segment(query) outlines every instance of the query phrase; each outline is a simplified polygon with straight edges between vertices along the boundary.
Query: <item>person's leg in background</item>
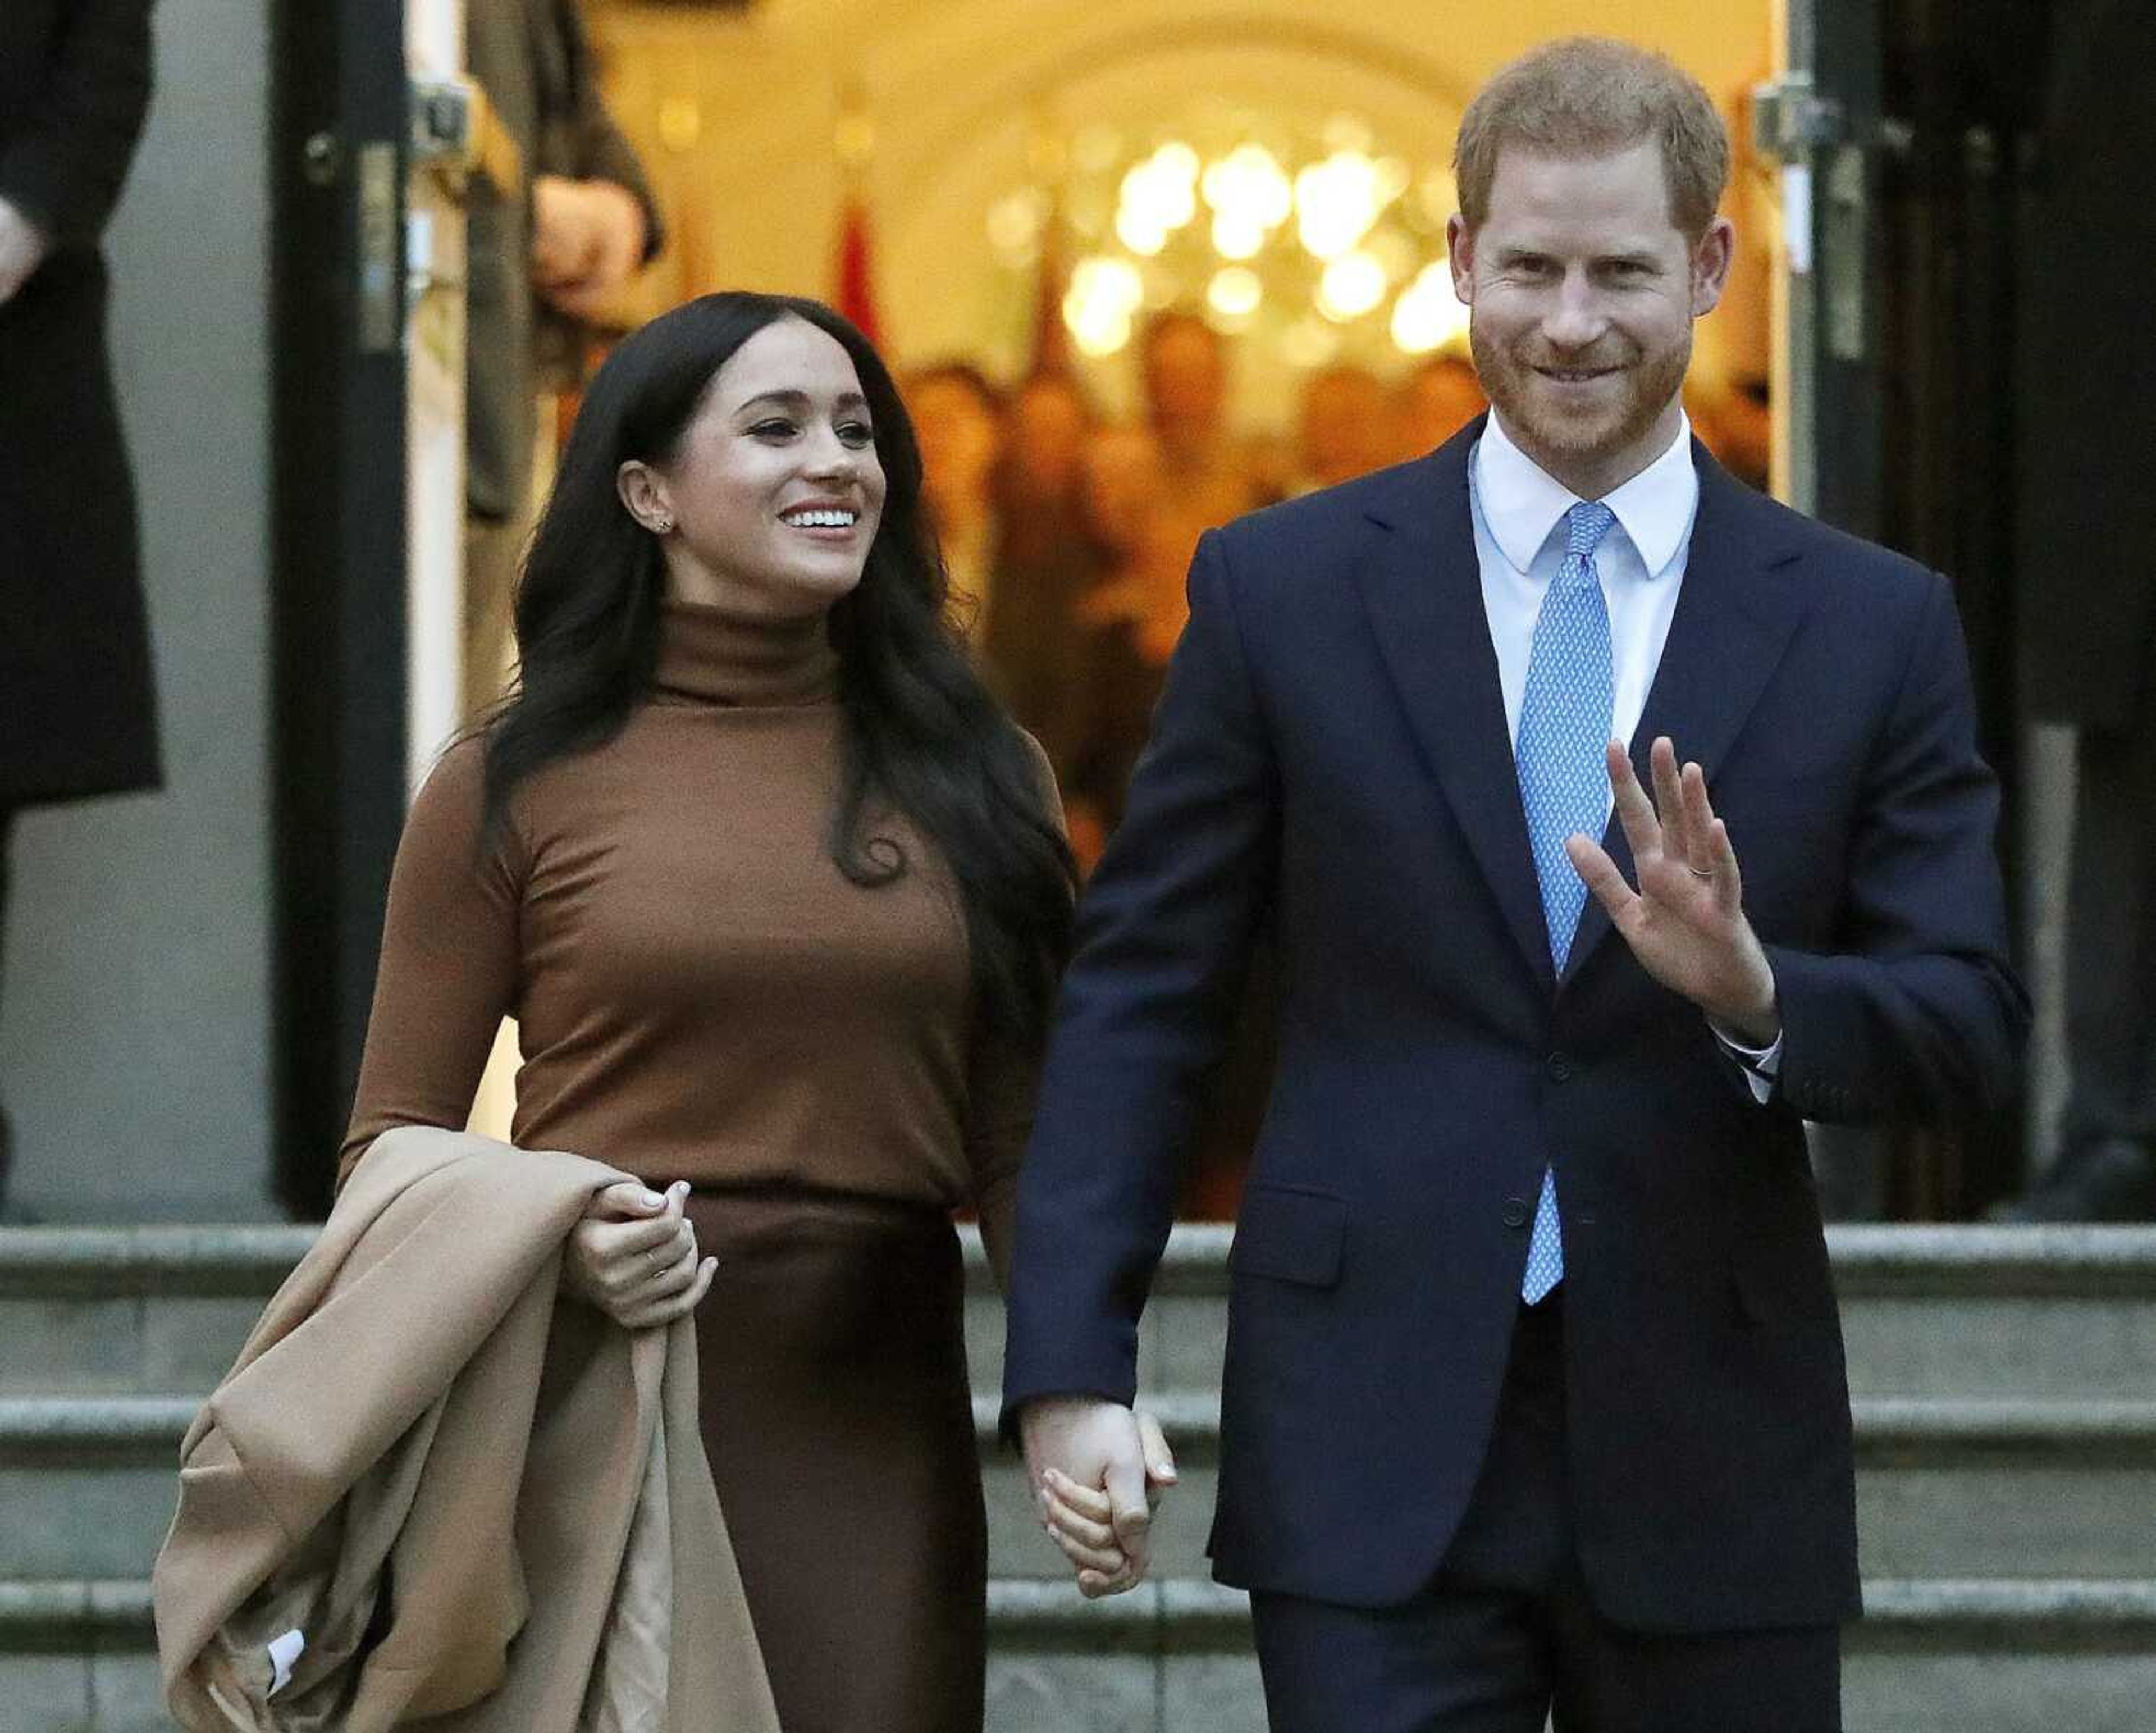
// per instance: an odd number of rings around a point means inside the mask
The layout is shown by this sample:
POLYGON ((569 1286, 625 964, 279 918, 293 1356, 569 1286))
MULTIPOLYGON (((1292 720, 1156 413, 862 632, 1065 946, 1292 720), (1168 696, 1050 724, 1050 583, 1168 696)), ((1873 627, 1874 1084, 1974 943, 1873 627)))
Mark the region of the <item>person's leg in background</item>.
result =
MULTIPOLYGON (((10 848, 13 814, 9 809, 0 806, 0 992, 5 992, 5 948, 10 864, 10 848)), ((0 1095, 0 1222, 9 1219, 9 1187, 13 1154, 13 1127, 6 1109, 5 1095, 0 1095)))
POLYGON ((1994 1211, 1999 1219, 2025 1221, 2156 1221, 2156 717, 2145 716, 2127 730, 2082 729, 2069 896, 2066 956, 2066 1046, 2071 1082, 2058 1158, 2028 1195, 1994 1211))

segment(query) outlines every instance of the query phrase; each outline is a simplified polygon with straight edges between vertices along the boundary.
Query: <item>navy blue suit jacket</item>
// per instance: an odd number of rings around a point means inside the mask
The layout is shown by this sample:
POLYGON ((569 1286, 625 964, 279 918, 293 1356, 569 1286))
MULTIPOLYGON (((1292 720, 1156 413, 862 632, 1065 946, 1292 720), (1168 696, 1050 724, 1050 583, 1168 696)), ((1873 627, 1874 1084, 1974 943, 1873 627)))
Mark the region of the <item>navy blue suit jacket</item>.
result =
MULTIPOLYGON (((1833 1621, 1857 1608, 1852 1456, 1842 1345, 1800 1122, 1947 1116, 1997 1102, 2015 1073, 2028 1005, 2006 959, 1994 779, 1977 754, 1966 664, 1949 589, 1939 576, 1751 493, 1695 446, 1702 491, 1681 597, 1634 745, 1640 770, 1658 733, 1702 764, 1741 862, 1748 911, 1774 966, 1786 1041, 1775 1100, 1761 1106, 1695 1007, 1650 980, 1590 899, 1562 980, 1553 977, 1480 587, 1466 476, 1478 423, 1426 459, 1246 517, 1204 538, 1190 573, 1191 612, 1119 831, 1086 895, 1020 1185, 1004 1403, 1064 1391, 1133 1398, 1137 1322, 1172 1218, 1178 1166, 1203 1077, 1223 1050, 1253 934, 1270 925, 1281 975, 1278 1067, 1232 1254, 1214 1569, 1223 1582, 1363 1606, 1400 1601, 1430 1578, 1469 1500, 1494 1417, 1542 1170, 1554 1163, 1563 1202, 1572 1481, 1584 1568, 1603 1615, 1639 1629, 1710 1630, 1833 1621)), ((1630 876, 1630 854, 1614 821, 1606 844, 1630 876)))

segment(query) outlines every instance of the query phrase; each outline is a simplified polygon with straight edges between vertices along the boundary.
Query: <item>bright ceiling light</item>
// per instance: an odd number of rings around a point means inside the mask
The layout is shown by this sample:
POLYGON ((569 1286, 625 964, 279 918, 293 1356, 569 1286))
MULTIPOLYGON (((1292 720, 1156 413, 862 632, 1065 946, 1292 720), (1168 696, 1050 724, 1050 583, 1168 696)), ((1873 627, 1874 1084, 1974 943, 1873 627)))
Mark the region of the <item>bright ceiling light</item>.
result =
POLYGON ((1158 231, 1164 235, 1189 223, 1196 213, 1196 197, 1191 180, 1172 165, 1163 167, 1158 157, 1135 164, 1125 175, 1120 187, 1119 215, 1124 213, 1143 231, 1158 231))
POLYGON ((1319 260, 1335 260, 1358 245, 1375 222, 1383 207, 1378 166, 1366 155, 1342 151, 1302 170, 1293 185, 1299 236, 1306 249, 1319 260))
POLYGON ((1448 265, 1440 260, 1425 268, 1396 301, 1390 325, 1395 347, 1408 354, 1429 353, 1466 334, 1469 311, 1456 299, 1448 265))
POLYGON ((1320 282, 1317 300, 1319 311, 1337 322, 1348 323, 1374 310, 1383 301, 1389 285, 1383 265, 1370 254, 1355 251, 1335 259, 1327 266, 1320 282))
POLYGON ((1292 184, 1274 156, 1260 144, 1245 143, 1204 169, 1200 183, 1206 203, 1219 214, 1269 229, 1285 221, 1295 206, 1292 184))
POLYGON ((1138 210, 1127 204, 1119 209, 1116 221, 1116 232, 1119 239, 1132 253, 1146 257, 1157 256, 1167 245, 1168 234, 1165 229, 1150 224, 1138 210))
POLYGON ((1243 265, 1229 265, 1214 274, 1206 293, 1209 305, 1224 318, 1230 321, 1245 319, 1257 310, 1264 298, 1263 285, 1257 274, 1243 265))
POLYGON ((1263 226, 1229 212, 1222 212, 1215 215, 1212 226, 1212 239, 1214 250, 1224 259, 1240 262, 1253 259, 1262 250, 1267 235, 1263 226))
POLYGON ((1116 353, 1131 340, 1132 316, 1143 301, 1143 282, 1137 267, 1127 260, 1096 256, 1081 260, 1075 269, 1063 302, 1064 318, 1075 343, 1088 356, 1099 357, 1116 353))

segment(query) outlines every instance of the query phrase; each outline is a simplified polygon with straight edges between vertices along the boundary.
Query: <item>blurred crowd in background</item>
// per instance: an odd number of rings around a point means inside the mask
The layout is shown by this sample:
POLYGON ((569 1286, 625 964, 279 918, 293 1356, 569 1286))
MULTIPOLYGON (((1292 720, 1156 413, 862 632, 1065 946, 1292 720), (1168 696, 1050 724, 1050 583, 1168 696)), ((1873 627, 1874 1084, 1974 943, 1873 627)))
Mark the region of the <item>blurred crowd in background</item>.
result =
POLYGON ((1135 347, 1142 387, 1142 418, 1124 424, 1102 418, 1075 376, 1045 372, 1005 392, 963 359, 916 368, 901 382, 920 434, 930 497, 958 611, 1003 698, 1045 748, 1059 775, 1081 865, 1091 867, 1121 815, 1123 795, 1184 616, 1183 579, 1200 534, 1245 512, 1419 455, 1442 442, 1484 407, 1473 369, 1462 357, 1434 357, 1390 386, 1362 368, 1342 367, 1313 374, 1305 388, 1292 439, 1263 442, 1238 436, 1227 424, 1231 343, 1194 314, 1158 314, 1135 347))

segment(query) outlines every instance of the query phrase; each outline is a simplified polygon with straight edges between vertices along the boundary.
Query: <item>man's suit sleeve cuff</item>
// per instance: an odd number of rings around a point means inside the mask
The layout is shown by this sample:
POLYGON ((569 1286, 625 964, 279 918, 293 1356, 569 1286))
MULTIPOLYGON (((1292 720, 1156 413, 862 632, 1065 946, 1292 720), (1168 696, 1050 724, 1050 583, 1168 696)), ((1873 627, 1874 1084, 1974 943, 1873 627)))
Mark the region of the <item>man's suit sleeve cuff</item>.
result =
POLYGON ((1711 1021, 1708 1025, 1718 1044, 1743 1068, 1746 1082, 1756 1101, 1763 1105, 1772 1099, 1781 1063, 1784 1037, 1780 1035, 1766 1048, 1752 1047, 1736 1040, 1711 1021))
POLYGON ((1136 1391, 1127 1396, 1116 1396, 1095 1389, 1040 1390, 1006 1398, 999 1413, 998 1431, 1000 1441, 1006 1447, 1015 1449, 1023 1448, 1020 1422, 1024 1410, 1033 1403, 1062 1397, 1087 1398, 1128 1408, 1136 1407, 1136 1391))

